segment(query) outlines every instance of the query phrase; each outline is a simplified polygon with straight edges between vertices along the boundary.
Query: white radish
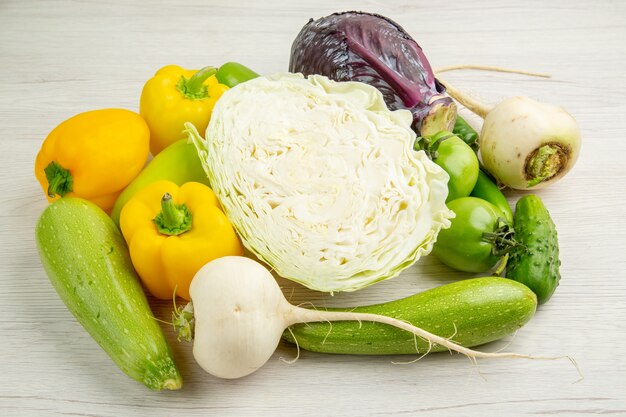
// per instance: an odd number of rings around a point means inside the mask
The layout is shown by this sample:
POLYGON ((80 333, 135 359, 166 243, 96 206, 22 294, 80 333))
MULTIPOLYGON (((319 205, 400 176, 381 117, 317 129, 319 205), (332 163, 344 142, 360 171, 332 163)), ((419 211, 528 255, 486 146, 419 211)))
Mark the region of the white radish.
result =
POLYGON ((208 263, 198 271, 190 286, 191 303, 175 315, 175 324, 181 336, 189 340, 195 332, 193 352, 196 361, 207 372, 218 377, 231 379, 245 376, 252 373, 265 364, 275 351, 285 329, 296 323, 351 320, 379 322, 403 329, 433 344, 440 345, 467 356, 472 360, 479 358, 534 358, 530 356, 507 352, 490 353, 480 352, 459 345, 451 341, 399 320, 384 316, 364 313, 320 311, 297 307, 287 301, 271 273, 259 263, 249 258, 232 256, 219 258, 208 263))
MULTIPOLYGON (((581 145, 581 137, 579 128, 574 118, 562 108, 525 97, 514 97, 503 101, 492 108, 458 90, 448 83, 437 78, 446 88, 447 93, 470 110, 485 120, 479 138, 479 147, 481 158, 485 167, 500 183, 514 189, 522 190, 539 189, 557 181, 570 171, 579 156, 581 145)), ((477 66, 457 66, 440 69, 438 72, 465 68, 518 73, 542 77, 546 75, 493 67, 477 66)))

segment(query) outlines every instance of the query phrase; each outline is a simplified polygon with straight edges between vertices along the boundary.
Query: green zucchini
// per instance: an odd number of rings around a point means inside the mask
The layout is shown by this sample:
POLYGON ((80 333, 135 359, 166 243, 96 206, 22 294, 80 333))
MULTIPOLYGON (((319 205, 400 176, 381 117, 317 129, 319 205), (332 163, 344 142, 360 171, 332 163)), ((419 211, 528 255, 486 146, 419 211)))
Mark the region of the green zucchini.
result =
MULTIPOLYGON (((535 312, 537 304, 535 295, 525 286, 511 280, 497 277, 484 277, 465 280, 442 286, 398 300, 375 305, 327 310, 379 314, 406 321, 437 335, 448 338, 465 347, 475 346, 499 339, 517 330, 530 320, 535 312)), ((339 321, 331 324, 327 322, 296 324, 283 333, 283 339, 298 344, 302 349, 324 353, 370 355, 416 354, 428 351, 428 343, 403 330, 384 324, 367 322, 339 321)), ((429 351, 436 352, 448 349, 434 344, 429 351)))
POLYGON ((537 296, 539 304, 543 304, 550 299, 559 283, 560 279, 559 269, 560 265, 558 239, 556 228, 548 211, 538 196, 534 195, 526 195, 517 201, 514 220, 516 241, 520 244, 509 253, 509 259, 507 265, 506 277, 522 283, 529 287, 537 296))
POLYGON ((179 389, 182 385, 182 380, 162 331, 152 314, 146 298, 132 264, 122 236, 113 221, 96 205, 78 198, 63 198, 47 206, 36 225, 36 240, 41 260, 51 282, 65 305, 100 346, 127 375, 154 390, 169 389, 179 389))

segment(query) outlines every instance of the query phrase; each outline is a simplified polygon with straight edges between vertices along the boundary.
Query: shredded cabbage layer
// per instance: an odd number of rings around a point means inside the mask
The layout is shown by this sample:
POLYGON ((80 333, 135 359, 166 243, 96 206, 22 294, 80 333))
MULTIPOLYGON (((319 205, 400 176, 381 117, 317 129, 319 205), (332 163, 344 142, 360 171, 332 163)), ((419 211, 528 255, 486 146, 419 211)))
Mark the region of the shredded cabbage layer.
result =
POLYGON ((312 75, 306 78, 299 74, 279 74, 271 77, 261 77, 239 85, 223 94, 214 109, 204 142, 196 135, 195 141, 211 183, 226 213, 246 247, 280 275, 313 289, 328 292, 357 290, 381 280, 396 276, 420 257, 430 253, 439 230, 449 227, 453 214, 446 206, 448 174, 421 152, 413 151, 415 135, 411 129, 412 115, 407 110, 388 111, 380 91, 368 85, 356 82, 334 82, 325 77, 312 75))

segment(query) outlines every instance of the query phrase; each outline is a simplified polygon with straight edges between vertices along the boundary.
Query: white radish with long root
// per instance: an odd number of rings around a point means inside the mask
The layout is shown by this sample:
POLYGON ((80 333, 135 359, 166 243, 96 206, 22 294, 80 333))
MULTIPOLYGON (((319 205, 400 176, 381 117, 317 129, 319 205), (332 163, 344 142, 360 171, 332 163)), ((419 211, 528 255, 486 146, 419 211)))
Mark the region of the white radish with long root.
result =
POLYGON ((266 363, 275 351, 285 329, 296 323, 349 320, 379 322, 405 330, 429 342, 462 354, 474 361, 478 358, 503 358, 558 359, 562 357, 541 358, 523 354, 503 352, 490 353, 473 350, 457 344, 448 339, 431 333, 403 321, 381 315, 349 312, 321 311, 294 306, 287 301, 271 273, 259 263, 249 258, 232 256, 219 258, 210 262, 198 271, 190 286, 191 303, 175 313, 174 322, 179 331, 179 336, 187 340, 194 339, 193 354, 198 364, 207 372, 217 377, 231 379, 243 377, 254 372, 266 363))
MULTIPOLYGON (((500 183, 513 189, 526 190, 542 188, 557 181, 570 171, 579 156, 581 144, 580 130, 574 118, 562 108, 551 104, 539 102, 527 97, 515 97, 504 100, 493 108, 462 92, 449 83, 437 78, 446 88, 447 93, 471 111, 485 120, 479 138, 479 148, 482 161, 485 167, 500 183)), ((514 73, 547 78, 549 75, 496 67, 473 65, 460 65, 438 69, 437 73, 460 69, 471 69, 514 73)))

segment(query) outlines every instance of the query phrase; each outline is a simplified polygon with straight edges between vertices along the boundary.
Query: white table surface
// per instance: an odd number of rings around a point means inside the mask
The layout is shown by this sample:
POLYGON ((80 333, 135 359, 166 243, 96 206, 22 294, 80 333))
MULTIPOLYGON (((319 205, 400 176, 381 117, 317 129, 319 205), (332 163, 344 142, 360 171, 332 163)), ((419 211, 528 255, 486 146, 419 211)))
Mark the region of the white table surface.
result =
MULTIPOLYGON (((253 416, 361 416, 372 415, 553 416, 626 415, 626 360, 623 352, 626 341, 626 218, 626 104, 626 3, 617 1, 508 1, 478 0, 453 5, 448 2, 384 1, 336 2, 276 2, 187 0, 179 3, 162 1, 0 0, 0 180, 3 198, 0 207, 0 416, 253 416), (551 73, 549 80, 512 75, 468 71, 445 75, 451 82, 491 103, 509 96, 522 94, 564 106, 579 122, 585 142, 576 168, 560 183, 539 193, 551 212, 560 233, 563 281, 552 300, 510 341, 509 350, 542 355, 571 355, 577 360, 585 379, 578 383, 576 370, 566 361, 482 360, 477 368, 461 355, 433 354, 410 366, 391 363, 408 357, 333 356, 303 352, 293 365, 280 360, 294 358, 297 350, 283 343, 268 364, 254 375, 238 380, 222 381, 202 372, 193 360, 189 345, 177 343, 170 329, 165 329, 185 379, 182 391, 154 393, 122 374, 65 308, 46 278, 35 249, 34 224, 47 203, 33 175, 33 161, 43 139, 56 124, 75 114, 92 108, 121 107, 137 110, 142 84, 161 66, 174 63, 191 68, 237 60, 263 73, 286 70, 292 40, 309 18, 350 9, 378 12, 396 20, 419 41, 434 67, 468 63, 498 65, 551 73)), ((281 281, 294 302, 309 301, 327 305, 358 304, 390 300, 463 277, 428 256, 400 277, 352 294, 338 294, 333 299, 281 281)), ((171 305, 153 301, 156 316, 167 320, 171 305)), ((502 341, 483 348, 491 351, 504 345, 502 341)), ((512 205, 521 194, 508 191, 512 205)))

